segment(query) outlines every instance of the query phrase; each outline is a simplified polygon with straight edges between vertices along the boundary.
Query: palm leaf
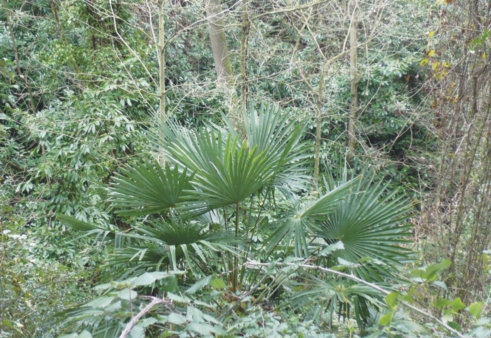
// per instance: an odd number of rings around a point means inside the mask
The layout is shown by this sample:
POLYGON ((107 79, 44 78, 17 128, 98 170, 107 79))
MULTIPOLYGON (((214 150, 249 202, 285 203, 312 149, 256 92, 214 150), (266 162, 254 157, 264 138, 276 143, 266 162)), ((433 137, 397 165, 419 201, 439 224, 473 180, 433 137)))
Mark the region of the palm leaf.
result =
POLYGON ((87 236, 95 236, 95 239, 103 241, 107 240, 111 240, 115 238, 115 232, 114 228, 108 228, 100 227, 96 225, 86 222, 81 221, 72 216, 65 215, 61 214, 57 214, 56 218, 63 224, 69 226, 75 230, 83 232, 87 236))
POLYGON ((133 244, 118 249, 112 257, 112 263, 115 265, 126 266, 134 262, 139 272, 151 269, 156 270, 161 270, 170 266, 176 271, 178 264, 185 263, 190 269, 194 270, 197 265, 200 268, 207 265, 208 261, 215 253, 227 251, 232 252, 230 243, 233 243, 232 235, 221 232, 209 232, 207 225, 201 225, 196 223, 184 222, 173 219, 170 221, 160 221, 141 226, 135 227, 132 232, 123 234, 123 236, 133 239, 133 244))
POLYGON ((180 172, 176 166, 172 169, 167 162, 163 170, 155 160, 151 163, 146 163, 138 167, 127 167, 120 174, 116 175, 110 188, 110 200, 117 213, 121 215, 143 215, 161 213, 177 205, 185 199, 185 192, 192 188, 189 182, 191 178, 187 174, 186 169, 180 172))
POLYGON ((270 252, 283 240, 288 243, 294 242, 294 251, 296 256, 308 256, 308 250, 307 237, 309 233, 311 224, 317 220, 325 217, 334 210, 341 199, 346 198, 352 186, 356 183, 358 179, 354 179, 346 182, 326 193, 322 196, 314 201, 308 202, 294 215, 282 222, 278 228, 268 240, 267 252, 270 252))
POLYGON ((352 262, 359 262, 369 257, 369 263, 362 265, 358 272, 363 278, 373 279, 381 273, 387 274, 390 266, 407 260, 410 251, 402 246, 408 242, 409 226, 401 225, 409 215, 410 205, 404 198, 395 198, 395 193, 386 194, 387 186, 383 186, 381 182, 375 183, 370 179, 364 179, 359 182, 348 197, 340 201, 335 210, 327 215, 322 221, 316 222, 313 227, 315 235, 322 238, 329 244, 340 240, 343 244, 345 249, 336 251, 333 255, 352 262), (374 264, 377 260, 383 264, 374 264))
POLYGON ((274 173, 273 165, 269 160, 264 152, 260 152, 255 148, 250 148, 245 142, 240 143, 237 138, 220 130, 214 129, 197 134, 175 124, 170 124, 166 149, 167 154, 170 159, 195 173, 192 183, 196 200, 205 202, 207 207, 204 211, 237 203, 255 193, 270 183, 274 173))
POLYGON ((306 146, 300 142, 304 134, 305 125, 294 120, 286 114, 282 114, 276 106, 262 104, 258 110, 252 110, 244 114, 244 119, 246 138, 249 148, 255 148, 260 152, 267 154, 268 160, 274 164, 275 175, 274 184, 279 187, 286 185, 297 187, 302 187, 306 180, 305 170, 302 166, 302 160, 307 157, 306 146))

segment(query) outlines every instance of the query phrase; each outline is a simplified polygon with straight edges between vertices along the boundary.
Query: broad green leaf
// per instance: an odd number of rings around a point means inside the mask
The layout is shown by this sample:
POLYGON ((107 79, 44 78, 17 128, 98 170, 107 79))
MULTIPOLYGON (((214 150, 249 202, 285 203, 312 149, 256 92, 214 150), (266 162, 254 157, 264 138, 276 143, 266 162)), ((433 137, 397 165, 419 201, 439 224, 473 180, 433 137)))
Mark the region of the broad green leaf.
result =
POLYGON ((400 294, 397 292, 391 292, 385 297, 385 301, 389 308, 393 308, 397 303, 397 299, 399 298, 400 294))
POLYGON ((225 334, 226 332, 221 328, 217 326, 214 326, 204 322, 191 322, 187 327, 188 329, 197 333, 202 336, 209 336, 225 334))
POLYGON ((447 259, 443 259, 440 263, 431 265, 426 268, 424 273, 422 277, 423 278, 430 281, 435 279, 437 273, 450 267, 451 263, 451 261, 447 259))
POLYGON ((169 292, 166 297, 173 301, 179 303, 189 304, 191 300, 189 298, 180 296, 176 294, 169 292))
POLYGON ((170 277, 165 279, 164 282, 163 290, 166 292, 170 292, 175 293, 175 294, 179 292, 179 288, 176 276, 170 276, 170 277))
POLYGON ((144 338, 145 336, 145 328, 139 325, 135 325, 131 330, 128 336, 130 338, 144 338))
POLYGON ((410 275, 413 279, 414 278, 422 279, 424 272, 423 270, 419 269, 413 269, 414 270, 411 270, 410 275))
POLYGON ((435 306, 440 309, 453 303, 447 299, 440 299, 435 302, 435 306))
POLYGON ((220 278, 216 277, 211 280, 210 285, 211 286, 216 289, 218 290, 222 290, 226 287, 226 283, 220 278))
POLYGON ((166 272, 161 272, 155 271, 157 272, 148 272, 132 280, 130 283, 133 287, 142 286, 147 286, 153 284, 156 280, 160 280, 161 279, 166 278, 172 275, 166 272))
POLYGON ((193 306, 188 306, 187 308, 186 319, 191 322, 203 322, 203 312, 195 307, 193 306))
POLYGON ((458 311, 464 309, 466 307, 464 303, 462 301, 460 297, 457 297, 452 301, 451 306, 454 311, 458 311))
POLYGON ((462 330, 461 326, 456 322, 455 321, 451 321, 447 323, 449 326, 458 331, 461 332, 462 330))
POLYGON ((184 292, 188 294, 193 294, 209 284, 212 278, 212 275, 211 275, 202 279, 195 283, 189 288, 184 292))
POLYGON ((445 283, 441 281, 433 281, 431 284, 439 287, 445 290, 447 290, 447 287, 445 283))
POLYGON ((138 325, 144 328, 145 328, 157 322, 158 322, 157 318, 151 317, 147 318, 145 318, 138 321, 138 325))
POLYGON ((393 311, 389 312, 389 313, 382 316, 379 321, 379 325, 384 326, 389 326, 391 324, 393 317, 393 311))
POLYGON ((100 297, 93 300, 85 305, 86 307, 101 308, 101 309, 107 307, 114 299, 114 297, 109 297, 105 296, 107 297, 100 297))
POLYGON ((483 304, 482 302, 475 302, 470 305, 468 309, 471 314, 475 319, 479 319, 482 310, 483 304))
POLYGON ((114 295, 121 299, 131 301, 129 300, 133 300, 137 297, 138 293, 135 291, 128 288, 126 288, 115 293, 114 295))
POLYGON ((171 313, 167 318, 167 321, 170 323, 178 325, 181 325, 187 322, 186 318, 183 316, 179 314, 175 313, 171 313))
POLYGON ((85 330, 83 330, 78 336, 78 338, 92 338, 92 334, 89 332, 85 330))

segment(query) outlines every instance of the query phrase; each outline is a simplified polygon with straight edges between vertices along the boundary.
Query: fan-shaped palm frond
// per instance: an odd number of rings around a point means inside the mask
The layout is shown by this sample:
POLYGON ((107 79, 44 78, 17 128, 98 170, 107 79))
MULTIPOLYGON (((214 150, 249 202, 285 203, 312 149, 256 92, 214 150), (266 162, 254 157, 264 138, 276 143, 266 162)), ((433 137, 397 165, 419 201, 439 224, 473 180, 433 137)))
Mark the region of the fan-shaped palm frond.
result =
POLYGON ((122 234, 132 240, 132 244, 117 249, 112 260, 113 264, 126 266, 134 262, 137 269, 142 271, 151 269, 154 270, 160 270, 164 267, 171 266, 175 271, 178 264, 184 263, 192 269, 197 266, 201 269, 205 269, 210 256, 214 256, 218 252, 233 252, 230 245, 233 241, 232 236, 222 232, 215 232, 209 231, 207 225, 188 222, 181 222, 174 219, 168 222, 163 220, 146 225, 135 227, 133 232, 122 234))
POLYGON ((408 216, 410 205, 404 198, 395 197, 396 192, 383 196, 386 192, 386 186, 382 186, 381 182, 373 183, 373 179, 364 179, 354 186, 349 196, 339 202, 338 206, 322 220, 313 226, 315 235, 323 239, 329 244, 338 241, 343 243, 345 249, 335 251, 333 255, 352 262, 359 262, 366 258, 370 259, 356 272, 365 279, 372 279, 377 278, 378 273, 386 270, 392 264, 400 263, 408 259, 409 250, 401 246, 408 242, 409 231, 409 225, 401 225, 408 216))
POLYGON ((267 154, 268 161, 274 164, 275 175, 274 184, 279 187, 286 185, 292 186, 295 188, 304 187, 306 177, 304 168, 301 166, 302 162, 307 156, 306 148, 300 141, 304 134, 305 125, 280 112, 277 106, 262 104, 259 109, 244 113, 245 137, 250 148, 255 148, 260 152, 267 154))
POLYGON ((237 203, 248 197, 270 183, 274 173, 274 166, 264 152, 260 152, 255 148, 250 149, 246 142, 240 143, 235 137, 222 131, 215 129, 197 134, 175 124, 170 126, 168 136, 170 134, 166 149, 169 158, 180 165, 193 171, 195 175, 192 181, 196 200, 205 202, 208 210, 237 203))
POLYGON ((95 225, 90 223, 81 221, 72 216, 65 215, 61 214, 57 214, 56 217, 62 224, 69 226, 74 229, 82 232, 87 236, 94 236, 96 241, 107 241, 115 239, 116 228, 111 225, 107 228, 100 226, 95 225))
POLYGON ((171 168, 168 162, 163 169, 155 160, 151 163, 146 163, 137 167, 128 167, 115 176, 113 183, 110 188, 110 200, 117 213, 124 215, 143 215, 161 213, 173 207, 184 200, 185 192, 191 189, 190 179, 185 168, 181 173, 177 167, 171 168))
POLYGON ((170 268, 177 271, 177 265, 183 264, 195 271, 196 267, 201 270, 206 270, 208 261, 219 253, 229 252, 236 255, 233 247, 235 240, 232 234, 216 231, 211 231, 208 224, 193 223, 188 221, 180 221, 173 217, 168 221, 161 220, 144 225, 134 227, 128 232, 119 231, 116 227, 105 228, 77 220, 73 217, 59 214, 57 218, 63 223, 90 236, 94 236, 100 240, 110 240, 114 242, 115 252, 112 256, 111 262, 112 266, 120 266, 126 269, 125 276, 139 272, 152 271, 170 268))
POLYGON ((303 207, 299 209, 295 215, 284 220, 275 232, 268 242, 269 243, 267 251, 270 252, 282 239, 289 243, 293 238, 294 244, 294 251, 296 256, 308 256, 308 251, 307 238, 310 232, 310 228, 316 221, 325 217, 336 208, 340 200, 347 196, 351 187, 359 180, 355 178, 351 181, 345 182, 329 191, 319 198, 312 201, 307 202, 303 207))

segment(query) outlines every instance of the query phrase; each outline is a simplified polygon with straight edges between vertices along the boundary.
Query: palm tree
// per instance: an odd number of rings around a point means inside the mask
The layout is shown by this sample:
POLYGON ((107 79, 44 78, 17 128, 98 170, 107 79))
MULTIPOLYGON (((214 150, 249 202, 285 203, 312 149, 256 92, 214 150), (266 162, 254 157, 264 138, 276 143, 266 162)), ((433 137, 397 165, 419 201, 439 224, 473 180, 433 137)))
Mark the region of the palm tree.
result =
MULTIPOLYGON (((228 276, 234 292, 239 288, 239 269, 241 261, 249 257, 267 259, 278 256, 278 250, 300 257, 313 257, 328 265, 336 265, 348 261, 357 266, 350 269, 363 278, 379 280, 390 277, 390 272, 397 263, 407 258, 409 252, 403 246, 408 234, 408 227, 400 225, 409 212, 408 202, 391 194, 385 195, 386 187, 360 176, 348 181, 346 173, 337 182, 326 178, 322 186, 313 188, 304 164, 309 150, 302 141, 304 137, 304 125, 282 114, 274 107, 263 106, 244 114, 244 134, 237 133, 230 123, 224 127, 209 124, 197 132, 172 121, 161 127, 154 137, 159 149, 163 149, 166 163, 162 168, 157 161, 124 168, 115 177, 110 187, 110 200, 116 213, 125 217, 147 216, 129 230, 123 231, 115 227, 106 229, 84 223, 67 216, 59 216, 62 221, 79 229, 114 240, 117 247, 112 262, 121 265, 132 263, 131 271, 188 268, 196 275, 210 273, 210 262, 214 262, 214 269, 222 269, 228 276), (335 250, 329 249, 333 243, 343 243, 335 250), (320 254, 329 252, 327 261, 320 254)), ((363 290, 351 286, 353 296, 359 297, 363 290)), ((333 284, 327 281, 323 288, 333 284)))

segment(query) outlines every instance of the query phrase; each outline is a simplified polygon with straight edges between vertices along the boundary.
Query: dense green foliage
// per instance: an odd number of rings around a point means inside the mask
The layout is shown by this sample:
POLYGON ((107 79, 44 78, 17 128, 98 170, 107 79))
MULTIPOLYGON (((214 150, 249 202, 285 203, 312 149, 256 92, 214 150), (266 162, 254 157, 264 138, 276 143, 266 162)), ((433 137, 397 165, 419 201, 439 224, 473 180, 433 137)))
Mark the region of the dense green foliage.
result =
POLYGON ((484 1, 382 0, 318 1, 221 1, 224 36, 231 62, 231 81, 224 86, 216 76, 206 1, 3 0, 0 4, 0 337, 63 337, 272 336, 380 336, 491 336, 490 303, 491 182, 490 45, 491 20, 484 1), (353 77, 350 34, 354 3, 358 14, 357 77, 353 77), (354 121, 351 88, 356 78, 357 102, 354 121), (354 123, 354 145, 350 144, 349 123, 354 123))

